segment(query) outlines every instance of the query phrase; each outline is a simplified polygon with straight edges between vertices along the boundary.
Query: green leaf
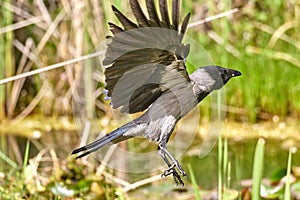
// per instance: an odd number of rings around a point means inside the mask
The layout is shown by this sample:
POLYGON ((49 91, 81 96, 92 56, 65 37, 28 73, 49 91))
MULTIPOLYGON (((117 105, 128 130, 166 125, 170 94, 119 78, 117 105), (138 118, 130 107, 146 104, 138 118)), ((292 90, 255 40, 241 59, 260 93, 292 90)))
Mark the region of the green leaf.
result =
POLYGON ((261 182, 263 171, 264 152, 264 148, 265 140, 262 138, 260 138, 257 143, 255 151, 253 169, 253 178, 252 195, 252 199, 255 200, 259 200, 260 198, 260 192, 261 182))

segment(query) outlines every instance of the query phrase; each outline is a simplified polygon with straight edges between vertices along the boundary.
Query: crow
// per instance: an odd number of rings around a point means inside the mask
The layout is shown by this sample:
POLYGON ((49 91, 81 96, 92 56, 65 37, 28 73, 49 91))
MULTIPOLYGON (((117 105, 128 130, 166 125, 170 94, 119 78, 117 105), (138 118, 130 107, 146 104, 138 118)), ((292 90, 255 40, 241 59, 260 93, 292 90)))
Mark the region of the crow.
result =
POLYGON ((112 10, 119 21, 121 26, 108 22, 113 36, 107 36, 110 41, 103 61, 103 65, 108 66, 105 70, 105 78, 107 95, 111 101, 112 108, 117 108, 121 107, 121 112, 130 114, 140 112, 144 112, 141 116, 127 123, 101 138, 87 145, 73 151, 72 154, 82 153, 76 157, 80 158, 98 150, 105 145, 112 143, 117 143, 137 136, 146 138, 158 144, 158 152, 168 167, 161 176, 167 176, 172 175, 177 186, 179 184, 185 185, 181 178, 187 174, 182 168, 180 164, 171 154, 167 149, 166 145, 175 127, 176 123, 190 111, 209 94, 213 91, 222 88, 232 77, 236 77, 242 75, 239 71, 218 66, 206 66, 200 67, 189 75, 186 68, 186 59, 190 50, 189 44, 183 44, 182 40, 187 29, 190 13, 186 15, 180 27, 179 24, 180 0, 172 0, 171 13, 168 9, 167 0, 159 0, 159 5, 156 6, 154 0, 146 0, 146 8, 149 16, 146 16, 137 0, 130 0, 130 4, 133 14, 136 19, 136 23, 131 20, 123 14, 113 5, 112 10))

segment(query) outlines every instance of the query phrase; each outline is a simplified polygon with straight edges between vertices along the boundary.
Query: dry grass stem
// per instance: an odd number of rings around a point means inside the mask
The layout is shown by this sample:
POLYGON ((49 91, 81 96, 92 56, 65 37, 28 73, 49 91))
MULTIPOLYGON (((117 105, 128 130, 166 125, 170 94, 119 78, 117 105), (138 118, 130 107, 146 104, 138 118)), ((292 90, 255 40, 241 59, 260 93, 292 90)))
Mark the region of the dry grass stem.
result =
POLYGON ((101 163, 101 164, 98 168, 96 172, 96 175, 99 176, 104 172, 106 165, 104 164, 108 163, 108 162, 113 154, 117 147, 117 145, 114 145, 110 146, 110 147, 107 152, 101 163))
POLYGON ((53 23, 50 15, 47 8, 46 7, 44 3, 44 1, 40 0, 36 0, 35 2, 37 5, 39 9, 42 14, 45 21, 48 25, 49 26, 53 23))
POLYGON ((189 24, 188 27, 189 28, 203 24, 207 22, 208 22, 221 18, 231 15, 238 12, 241 9, 237 8, 233 8, 235 9, 232 9, 228 11, 212 16, 196 21, 189 24))
POLYGON ((125 186, 126 187, 130 185, 131 184, 126 181, 112 175, 112 174, 105 171, 102 172, 102 173, 104 176, 105 177, 111 180, 115 183, 119 185, 125 186))
POLYGON ((258 47, 248 46, 246 49, 247 52, 250 53, 258 54, 267 56, 274 59, 284 60, 298 67, 300 67, 300 60, 293 56, 293 55, 283 52, 278 51, 274 51, 267 49, 263 49, 258 47))
POLYGON ((16 139, 17 138, 12 135, 8 135, 8 138, 10 146, 11 146, 17 161, 20 167, 21 166, 23 165, 23 161, 21 152, 20 148, 16 139))
POLYGON ((121 190, 123 190, 123 192, 127 192, 131 190, 133 190, 144 185, 157 181, 162 179, 161 175, 157 175, 153 176, 149 178, 136 182, 130 185, 125 187, 121 190))
MULTIPOLYGON (((35 54, 31 53, 30 50, 32 48, 33 44, 33 40, 30 38, 29 37, 26 41, 25 46, 23 46, 23 44, 16 39, 13 42, 14 46, 22 52, 22 56, 20 60, 17 72, 17 74, 20 74, 30 70, 31 67, 26 67, 26 63, 28 59, 28 58, 33 61, 37 59, 36 58, 35 54)), ((25 79, 21 79, 14 82, 13 85, 11 92, 10 99, 8 106, 8 115, 11 119, 13 115, 19 99, 20 93, 22 89, 25 79)))
MULTIPOLYGON (((83 22, 84 16, 84 9, 86 6, 86 2, 83 0, 71 0, 70 3, 72 10, 72 19, 71 24, 72 22, 72 28, 74 32, 73 41, 75 49, 74 53, 75 57, 78 57, 83 55, 84 49, 84 26, 83 22)), ((78 79, 76 78, 80 77, 81 71, 81 65, 78 63, 74 63, 75 78, 78 79)))
MULTIPOLYGON (((31 14, 24 10, 16 6, 6 2, 3 2, 1 5, 6 9, 10 11, 15 14, 19 18, 27 20, 28 19, 36 17, 36 16, 31 15, 31 14)), ((47 28, 47 24, 43 23, 37 23, 33 24, 40 28, 44 30, 48 29, 47 28)), ((42 19, 43 19, 43 16, 38 16, 42 19)), ((53 35, 56 37, 57 37, 57 35, 53 35)), ((43 21, 44 20, 40 21, 43 22, 43 21)))
POLYGON ((45 45, 48 41, 49 39, 52 35, 54 31, 56 31, 58 24, 62 21, 65 16, 65 13, 63 9, 57 16, 53 22, 54 23, 51 23, 47 31, 42 38, 40 42, 37 46, 37 53, 38 53, 43 49, 45 45))
POLYGON ((290 21, 285 23, 277 29, 273 34, 268 44, 268 48, 273 48, 277 42, 281 37, 284 33, 290 29, 298 27, 297 26, 297 22, 295 21, 290 21))
POLYGON ((47 84, 43 84, 43 85, 38 93, 32 100, 28 106, 18 115, 13 119, 12 118, 12 123, 17 123, 22 120, 29 115, 32 111, 38 104, 41 100, 46 94, 48 91, 48 86, 45 85, 47 84))
MULTIPOLYGON (((294 46, 299 49, 300 49, 300 42, 293 38, 289 36, 284 33, 282 33, 281 35, 280 33, 279 39, 280 39, 294 46)), ((258 22, 253 22, 254 26, 259 29, 269 34, 274 35, 275 29, 265 24, 258 22)))
POLYGON ((14 31, 18 29, 20 29, 33 24, 37 24, 43 21, 43 18, 40 16, 36 17, 33 17, 23 21, 18 22, 14 24, 13 24, 3 27, 0 28, 0 35, 8 32, 14 31))
MULTIPOLYGON (((34 16, 32 15, 26 11, 14 5, 7 2, 5 2, 1 1, 0 4, 4 8, 11 12, 12 12, 17 15, 23 18, 31 18, 34 16)), ((40 17, 42 17, 41 15, 40 17)))
POLYGON ((35 75, 48 71, 62 67, 66 66, 64 65, 69 65, 74 63, 83 61, 89 59, 99 56, 104 55, 105 51, 100 51, 94 53, 79 57, 69 60, 52 65, 47 66, 42 68, 25 73, 14 76, 0 80, 0 85, 13 81, 35 75))
POLYGON ((209 31, 208 34, 208 36, 212 39, 217 43, 220 45, 225 45, 225 49, 231 54, 236 57, 240 57, 240 52, 234 47, 228 43, 225 44, 225 42, 223 38, 214 31, 209 31))
POLYGON ((27 38, 25 43, 25 47, 19 40, 15 39, 14 38, 13 44, 22 54, 22 56, 20 62, 18 66, 17 73, 18 74, 22 73, 26 63, 27 59, 29 59, 33 62, 35 62, 37 59, 36 55, 29 50, 33 47, 33 39, 31 38, 27 38))

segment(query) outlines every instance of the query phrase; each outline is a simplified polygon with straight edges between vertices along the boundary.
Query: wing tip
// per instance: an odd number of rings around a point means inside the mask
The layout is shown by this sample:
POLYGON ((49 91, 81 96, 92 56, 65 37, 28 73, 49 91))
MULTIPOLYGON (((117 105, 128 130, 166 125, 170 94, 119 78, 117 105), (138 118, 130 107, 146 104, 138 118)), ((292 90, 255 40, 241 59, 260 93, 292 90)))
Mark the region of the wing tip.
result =
POLYGON ((188 27, 188 23, 191 15, 191 12, 189 12, 185 17, 181 25, 181 31, 180 29, 181 34, 185 34, 186 31, 188 27))
POLYGON ((75 157, 76 160, 85 156, 91 153, 86 146, 83 146, 83 147, 76 149, 71 152, 71 155, 77 154, 81 152, 85 151, 87 151, 82 154, 75 157))
POLYGON ((72 151, 71 154, 72 155, 79 153, 83 151, 84 151, 88 150, 86 146, 79 148, 72 151))
POLYGON ((88 156, 86 155, 90 154, 90 152, 86 152, 80 155, 75 158, 76 160, 83 157, 88 156))
POLYGON ((111 7, 113 11, 119 11, 113 4, 111 7))

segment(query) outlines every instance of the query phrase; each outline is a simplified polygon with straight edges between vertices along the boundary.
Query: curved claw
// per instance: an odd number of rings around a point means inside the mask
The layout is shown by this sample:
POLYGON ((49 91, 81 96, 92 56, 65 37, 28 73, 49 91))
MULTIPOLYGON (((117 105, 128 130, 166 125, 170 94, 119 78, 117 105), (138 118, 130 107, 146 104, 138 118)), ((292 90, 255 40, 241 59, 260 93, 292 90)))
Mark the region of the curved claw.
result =
MULTIPOLYGON (((165 170, 161 176, 161 177, 165 177, 170 175, 172 174, 176 185, 177 187, 180 183, 183 187, 184 186, 184 182, 182 181, 181 177, 178 173, 175 168, 176 165, 174 163, 173 165, 169 167, 169 168, 165 170)), ((184 176, 186 176, 186 174, 183 170, 181 171, 179 172, 184 176)))
POLYGON ((165 177, 170 175, 171 174, 177 173, 175 169, 174 170, 175 165, 173 165, 171 166, 163 172, 162 177, 165 177))
POLYGON ((174 164, 182 176, 187 176, 187 173, 183 170, 181 166, 178 162, 178 161, 173 164, 173 166, 174 164))
POLYGON ((180 184, 184 186, 184 182, 182 181, 181 176, 187 176, 186 172, 184 171, 178 161, 171 155, 167 149, 166 150, 165 144, 160 144, 158 148, 159 151, 158 152, 165 162, 169 167, 169 168, 165 170, 161 176, 161 177, 168 176, 172 174, 175 182, 177 186, 180 184))
POLYGON ((181 178, 179 174, 175 171, 175 173, 173 173, 173 177, 176 184, 177 187, 180 183, 183 187, 184 185, 184 183, 181 178))

